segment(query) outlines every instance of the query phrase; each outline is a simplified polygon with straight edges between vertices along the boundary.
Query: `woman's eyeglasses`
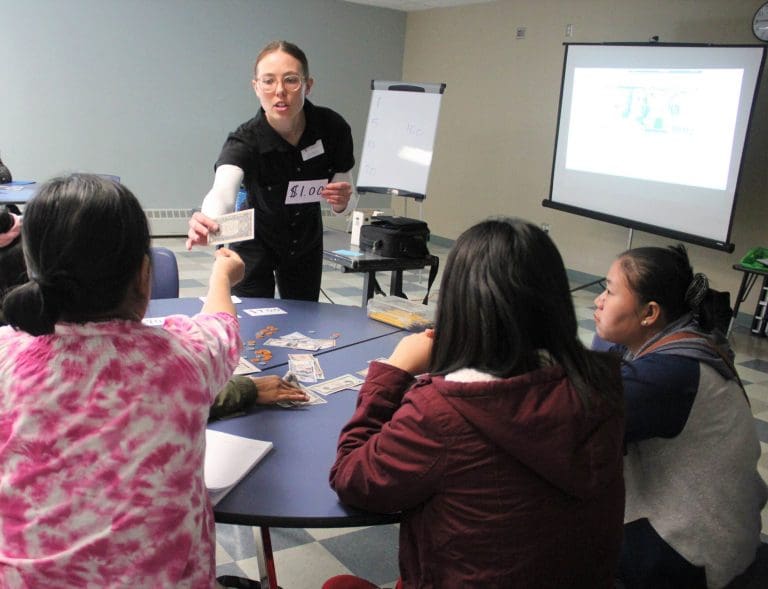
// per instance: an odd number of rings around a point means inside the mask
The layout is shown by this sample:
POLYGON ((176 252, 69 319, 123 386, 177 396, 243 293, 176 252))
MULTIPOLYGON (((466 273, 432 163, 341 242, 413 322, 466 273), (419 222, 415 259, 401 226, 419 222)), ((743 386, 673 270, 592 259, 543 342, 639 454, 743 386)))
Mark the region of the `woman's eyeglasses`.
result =
MULTIPOLYGON (((287 75, 282 78, 281 82, 284 89, 288 92, 295 92, 299 90, 304 80, 304 78, 298 75, 287 75)), ((278 85, 278 78, 271 76, 266 76, 257 79, 258 87, 265 93, 270 94, 276 92, 278 85)))

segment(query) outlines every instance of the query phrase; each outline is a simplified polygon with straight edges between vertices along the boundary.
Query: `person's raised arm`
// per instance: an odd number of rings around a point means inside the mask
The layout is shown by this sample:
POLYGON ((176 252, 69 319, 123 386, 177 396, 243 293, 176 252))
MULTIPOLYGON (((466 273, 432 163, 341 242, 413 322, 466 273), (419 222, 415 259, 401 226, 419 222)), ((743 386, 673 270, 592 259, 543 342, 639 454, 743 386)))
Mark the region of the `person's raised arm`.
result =
POLYGON ((237 253, 226 248, 216 250, 214 263, 210 278, 207 296, 201 312, 208 314, 223 312, 236 316, 235 308, 231 298, 231 288, 239 282, 244 276, 244 263, 237 253))
POLYGON ((204 198, 200 212, 195 212, 189 221, 188 238, 185 245, 189 251, 193 245, 206 245, 209 232, 216 231, 218 227, 213 218, 234 211, 238 191, 244 176, 244 172, 240 167, 228 164, 223 164, 218 167, 215 174, 213 186, 204 198))

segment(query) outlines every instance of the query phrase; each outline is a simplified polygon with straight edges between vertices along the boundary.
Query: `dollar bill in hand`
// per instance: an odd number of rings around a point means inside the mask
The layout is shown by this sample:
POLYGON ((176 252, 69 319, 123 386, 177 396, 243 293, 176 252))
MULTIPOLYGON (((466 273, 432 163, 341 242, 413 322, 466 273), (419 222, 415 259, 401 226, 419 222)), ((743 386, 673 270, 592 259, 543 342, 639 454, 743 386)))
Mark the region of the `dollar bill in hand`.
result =
POLYGON ((254 209, 247 209, 245 210, 223 215, 213 219, 219 224, 219 230, 215 233, 209 233, 208 238, 208 245, 214 245, 237 242, 254 239, 254 209))
POLYGON ((326 404, 327 402, 323 397, 303 386, 302 385, 302 389, 309 398, 309 400, 304 402, 297 402, 295 406, 315 405, 322 404, 326 404))
POLYGON ((323 404, 328 403, 321 396, 302 385, 299 381, 297 376, 289 370, 283 378, 284 381, 302 390, 308 397, 308 401, 288 401, 278 402, 277 405, 286 408, 301 406, 323 404))

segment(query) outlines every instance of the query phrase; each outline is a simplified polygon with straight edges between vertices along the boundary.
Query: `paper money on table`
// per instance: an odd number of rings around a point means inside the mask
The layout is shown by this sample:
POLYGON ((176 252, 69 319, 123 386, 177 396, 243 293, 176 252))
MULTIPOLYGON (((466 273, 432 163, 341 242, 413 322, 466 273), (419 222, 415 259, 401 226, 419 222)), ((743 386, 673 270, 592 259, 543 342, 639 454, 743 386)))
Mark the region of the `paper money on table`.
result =
POLYGON ((310 337, 300 332, 296 331, 288 334, 283 335, 281 339, 298 341, 306 343, 307 345, 306 349, 325 349, 335 347, 336 343, 336 340, 331 338, 319 339, 310 337))
POLYGON ((304 402, 296 402, 295 405, 298 406, 311 405, 326 404, 327 402, 323 397, 312 391, 306 387, 302 386, 301 388, 309 398, 309 400, 304 402))
POLYGON ((321 376, 318 377, 317 371, 319 364, 312 354, 289 354, 289 369, 291 373, 295 374, 299 381, 315 383, 320 378, 324 378, 321 376))
POLYGON ((363 379, 351 374, 346 374, 327 381, 313 385, 307 388, 323 395, 327 395, 347 389, 353 389, 364 383, 363 379))
POLYGON ((319 347, 319 349, 325 349, 335 347, 336 343, 335 339, 328 338, 320 339, 316 338, 313 340, 319 347))
MULTIPOLYGON (((286 334, 279 337, 267 339, 263 344, 267 346, 271 346, 313 351, 333 347, 337 344, 335 339, 314 339, 297 331, 292 333, 286 334)), ((321 375, 317 378, 323 378, 321 375)))
POLYGON ((209 233, 208 238, 208 245, 214 245, 238 242, 254 238, 254 209, 246 209, 244 210, 220 216, 213 219, 219 226, 219 230, 215 233, 209 233))
POLYGON ((271 346, 296 349, 316 351, 321 347, 311 339, 307 339, 303 340, 283 337, 281 338, 270 338, 264 341, 264 346, 271 346))

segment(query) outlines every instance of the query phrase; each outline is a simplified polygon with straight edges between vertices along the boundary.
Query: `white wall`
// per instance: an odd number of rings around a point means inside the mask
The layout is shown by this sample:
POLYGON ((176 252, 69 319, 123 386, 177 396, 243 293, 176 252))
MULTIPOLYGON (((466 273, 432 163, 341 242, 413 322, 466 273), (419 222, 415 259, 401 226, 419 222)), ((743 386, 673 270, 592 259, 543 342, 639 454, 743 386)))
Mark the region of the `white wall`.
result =
POLYGON ((397 79, 401 76, 406 13, 329 0, 0 0, 0 154, 17 179, 44 179, 60 173, 77 170, 117 174, 135 192, 146 208, 191 208, 199 205, 213 178, 213 164, 228 132, 255 114, 259 104, 250 86, 254 57, 267 42, 280 38, 296 42, 307 54, 315 84, 310 99, 339 111, 352 126, 358 161, 368 111, 371 78, 397 79))
MULTIPOLYGON (((552 234, 563 255, 568 268, 603 276, 613 257, 627 246, 629 229, 542 207, 541 202, 548 194, 554 145, 564 42, 646 42, 652 34, 667 42, 750 44, 758 42, 751 34, 752 16, 764 0, 500 0, 485 4, 408 13, 403 80, 447 83, 441 110, 424 214, 434 234, 454 238, 471 224, 493 214, 508 214, 551 225, 552 234), (515 39, 516 27, 526 26, 526 39, 515 39), (566 24, 573 24, 573 37, 565 38, 566 24)), ((731 268, 751 246, 768 245, 768 75, 764 72, 748 145, 731 238, 737 247, 733 255, 696 246, 688 247, 695 268, 708 274, 714 288, 736 292, 742 275, 731 268)), ((669 244, 669 240, 634 231, 632 245, 669 244)), ((751 314, 755 303, 755 292, 741 309, 751 314)))
MULTIPOLYGON (((762 0, 501 0, 480 5, 413 12, 405 13, 331 0, 0 0, 0 152, 17 178, 41 179, 73 169, 119 174, 148 207, 197 207, 212 178, 212 165, 227 133, 254 113, 258 104, 249 87, 254 54, 267 42, 281 37, 295 41, 307 51, 316 82, 312 98, 341 112, 353 127, 358 161, 368 109, 371 79, 403 79, 418 82, 446 82, 424 215, 435 235, 454 238, 471 223, 493 214, 510 214, 549 224, 569 268, 600 275, 627 242, 627 229, 541 207, 541 201, 548 195, 564 41, 646 41, 652 34, 671 42, 752 43, 751 18, 762 0), (525 40, 514 39, 517 26, 528 27, 525 40), (565 24, 574 24, 573 38, 565 39, 565 24)), ((709 275, 715 288, 735 292, 741 275, 730 268, 750 246, 768 244, 768 76, 764 73, 742 177, 732 235, 737 250, 731 255, 694 246, 689 248, 695 266, 709 275)), ((669 243, 663 239, 635 231, 633 245, 669 243)), ((752 312, 755 293, 741 309, 752 312)))

